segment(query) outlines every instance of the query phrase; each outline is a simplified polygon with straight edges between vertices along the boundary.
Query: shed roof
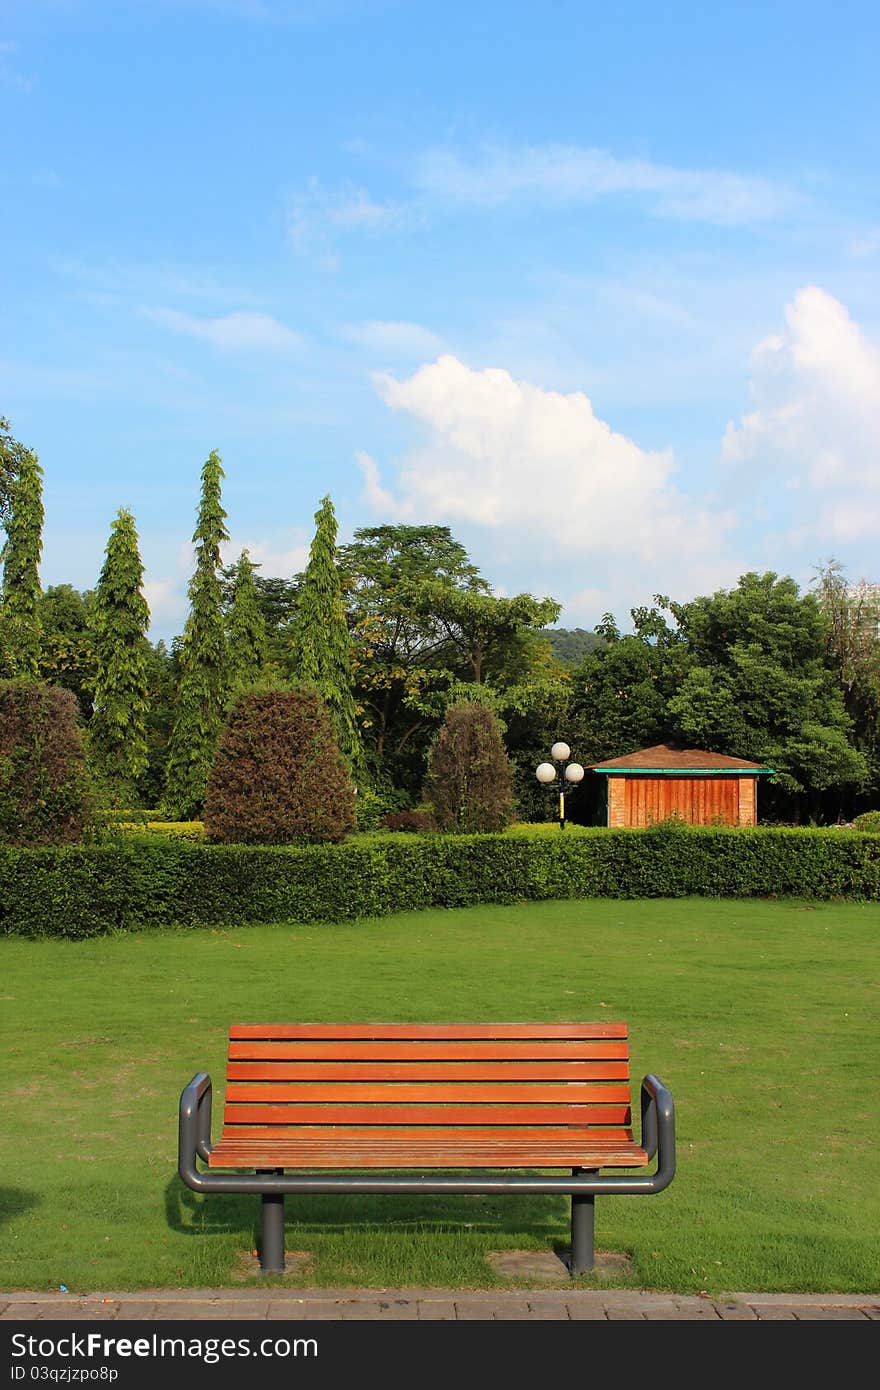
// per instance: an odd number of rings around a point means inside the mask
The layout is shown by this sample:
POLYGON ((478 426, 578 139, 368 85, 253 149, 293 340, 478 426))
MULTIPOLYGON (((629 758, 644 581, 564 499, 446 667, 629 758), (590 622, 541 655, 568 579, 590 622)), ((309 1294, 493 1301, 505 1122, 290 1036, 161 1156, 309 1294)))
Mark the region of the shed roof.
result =
POLYGON ((663 743, 612 759, 590 765, 591 770, 598 772, 683 772, 692 771, 725 773, 740 772, 768 773, 774 770, 751 761, 709 751, 668 743, 663 743))

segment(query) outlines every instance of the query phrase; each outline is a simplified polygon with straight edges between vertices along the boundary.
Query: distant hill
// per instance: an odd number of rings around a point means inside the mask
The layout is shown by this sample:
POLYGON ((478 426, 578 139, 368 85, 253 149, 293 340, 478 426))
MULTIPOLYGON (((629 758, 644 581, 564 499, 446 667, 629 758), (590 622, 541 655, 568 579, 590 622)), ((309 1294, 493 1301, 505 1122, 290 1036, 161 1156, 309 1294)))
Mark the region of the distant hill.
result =
POLYGON ((572 629, 548 628, 541 631, 541 636, 548 640, 555 657, 564 664, 573 667, 579 665, 586 655, 597 647, 603 645, 603 638, 592 631, 579 628, 572 629))

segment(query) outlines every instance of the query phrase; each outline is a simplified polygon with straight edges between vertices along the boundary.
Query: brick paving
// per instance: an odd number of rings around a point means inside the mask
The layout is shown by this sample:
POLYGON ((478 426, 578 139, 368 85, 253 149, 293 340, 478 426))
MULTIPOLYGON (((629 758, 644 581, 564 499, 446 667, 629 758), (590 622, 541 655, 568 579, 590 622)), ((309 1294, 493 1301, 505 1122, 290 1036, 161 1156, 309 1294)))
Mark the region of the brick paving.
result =
POLYGON ((351 1320, 405 1321, 420 1320, 576 1320, 880 1320, 880 1293, 859 1295, 735 1293, 718 1299, 621 1289, 581 1290, 451 1291, 447 1289, 245 1289, 146 1290, 133 1293, 110 1292, 89 1294, 32 1292, 0 1293, 0 1321, 108 1320, 137 1321, 269 1320, 274 1321, 351 1320))

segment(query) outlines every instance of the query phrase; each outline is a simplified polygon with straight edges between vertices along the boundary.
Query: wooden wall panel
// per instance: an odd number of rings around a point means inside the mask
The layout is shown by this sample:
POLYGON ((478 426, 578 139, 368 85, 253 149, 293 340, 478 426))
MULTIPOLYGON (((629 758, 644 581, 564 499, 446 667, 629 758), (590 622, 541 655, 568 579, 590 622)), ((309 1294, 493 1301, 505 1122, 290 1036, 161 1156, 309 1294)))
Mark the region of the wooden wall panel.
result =
POLYGON ((721 823, 731 825, 754 823, 754 778, 731 777, 635 776, 609 779, 609 824, 642 827, 662 821, 675 813, 688 823, 701 824, 721 823), (741 790, 744 786, 751 791, 751 806, 747 791, 741 807, 741 790))

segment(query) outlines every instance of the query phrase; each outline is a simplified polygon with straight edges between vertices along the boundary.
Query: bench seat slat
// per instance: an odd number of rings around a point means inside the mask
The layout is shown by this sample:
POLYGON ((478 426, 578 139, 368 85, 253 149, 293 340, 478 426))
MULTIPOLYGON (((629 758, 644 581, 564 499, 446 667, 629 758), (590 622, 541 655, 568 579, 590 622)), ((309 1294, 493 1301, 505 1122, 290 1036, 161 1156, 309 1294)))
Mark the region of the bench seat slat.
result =
POLYGON ((454 1061, 477 1060, 583 1060, 589 1058, 627 1058, 628 1046, 623 1041, 593 1042, 537 1039, 533 1041, 484 1040, 472 1041, 391 1041, 383 1039, 345 1042, 304 1038, 290 1041, 229 1041, 229 1060, 273 1059, 294 1061, 307 1060, 373 1061, 437 1060, 454 1061))
POLYGON ((230 1039, 272 1038, 277 1040, 309 1038, 336 1039, 470 1039, 497 1038, 502 1039, 559 1038, 582 1039, 613 1038, 627 1038, 626 1023, 568 1023, 548 1022, 535 1024, 509 1023, 466 1023, 460 1024, 416 1023, 360 1023, 238 1024, 230 1028, 230 1039))
MULTIPOLYGON (((498 1140, 524 1133, 531 1137, 541 1134, 552 1139, 560 1134, 567 1136, 575 1133, 599 1144, 632 1144, 633 1138, 632 1127, 609 1124, 598 1127, 568 1126, 551 1131, 525 1127, 500 1129, 489 1127, 469 1129, 458 1127, 461 1133, 476 1135, 478 1143, 489 1137, 498 1140)), ((232 1145, 247 1140, 289 1140, 294 1144, 298 1142, 298 1136, 303 1135, 309 1140, 323 1135, 325 1143, 329 1137, 345 1137, 347 1130, 333 1127, 310 1126, 295 1131, 283 1126, 259 1125, 242 1125, 224 1135, 219 1143, 232 1145)), ((381 1130, 360 1127, 361 1134, 406 1135, 406 1127, 385 1128, 381 1130)), ((425 1137, 426 1131, 414 1131, 417 1141, 425 1137)), ((443 1133, 439 1128, 435 1133, 443 1133)))
POLYGON ((261 1061, 233 1061, 228 1063, 227 1078, 229 1083, 252 1081, 323 1081, 344 1083, 365 1082, 502 1082, 506 1084, 536 1082, 566 1083, 605 1080, 629 1080, 629 1065, 626 1060, 525 1062, 521 1061, 493 1062, 489 1061, 447 1062, 426 1061, 398 1062, 317 1061, 313 1062, 261 1061))
POLYGON ((502 1138, 497 1131, 445 1128, 418 1132, 375 1129, 334 1131, 302 1129, 292 1138, 222 1140, 210 1154, 210 1167, 325 1168, 377 1168, 381 1169, 437 1167, 459 1169, 475 1167, 639 1167, 648 1162, 645 1150, 630 1140, 599 1140, 594 1132, 581 1133, 571 1130, 521 1130, 502 1138))
POLYGON ((225 1121, 226 1127, 241 1123, 289 1124, 294 1127, 301 1124, 356 1125, 401 1125, 410 1126, 448 1124, 469 1125, 550 1125, 612 1122, 625 1123, 629 1116, 629 1106, 507 1106, 455 1105, 441 1106, 419 1105, 396 1106, 378 1105, 242 1105, 227 1107, 225 1121))
POLYGON ((573 1104, 600 1103, 630 1103, 629 1086, 617 1084, 559 1084, 537 1085, 456 1083, 452 1084, 394 1084, 328 1083, 308 1085, 270 1082, 229 1083, 226 1093, 226 1104, 243 1104, 329 1102, 392 1103, 491 1103, 514 1104, 531 1102, 573 1104))

